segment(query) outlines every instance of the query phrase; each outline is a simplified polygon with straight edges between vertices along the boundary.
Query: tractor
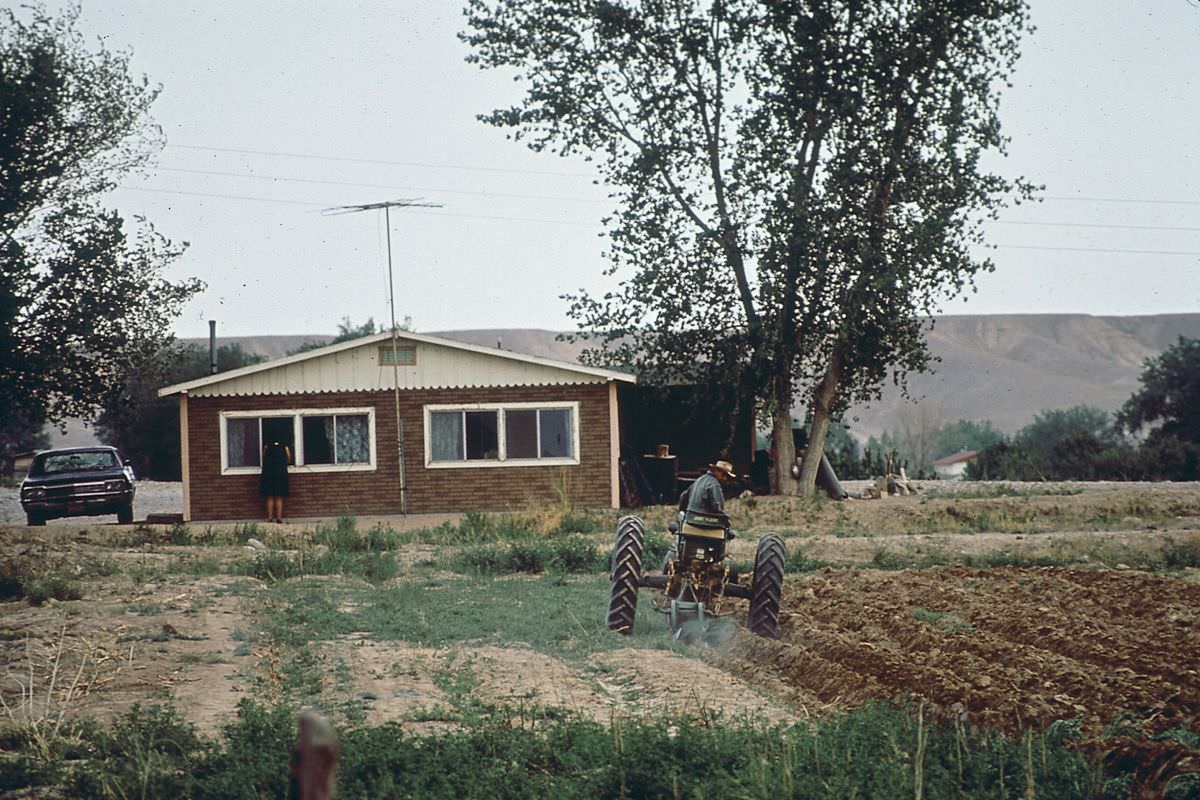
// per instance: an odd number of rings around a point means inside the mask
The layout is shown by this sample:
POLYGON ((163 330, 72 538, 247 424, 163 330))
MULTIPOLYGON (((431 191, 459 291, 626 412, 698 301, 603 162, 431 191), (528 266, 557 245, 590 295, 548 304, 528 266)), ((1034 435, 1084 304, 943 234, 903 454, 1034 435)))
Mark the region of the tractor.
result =
POLYGON ((723 607, 726 597, 749 599, 748 626, 753 633, 769 638, 778 638, 783 575, 786 556, 783 540, 775 533, 766 534, 758 541, 752 577, 748 586, 740 582, 743 577, 725 563, 727 544, 735 535, 725 514, 681 511, 678 520, 670 522, 668 529, 675 539, 662 565, 661 574, 644 574, 643 565, 645 526, 641 518, 631 515, 620 518, 611 563, 611 587, 606 621, 609 629, 628 635, 633 629, 639 587, 660 590, 654 600, 654 608, 668 617, 673 637, 677 639, 690 638, 690 633, 713 618, 733 612, 723 607))

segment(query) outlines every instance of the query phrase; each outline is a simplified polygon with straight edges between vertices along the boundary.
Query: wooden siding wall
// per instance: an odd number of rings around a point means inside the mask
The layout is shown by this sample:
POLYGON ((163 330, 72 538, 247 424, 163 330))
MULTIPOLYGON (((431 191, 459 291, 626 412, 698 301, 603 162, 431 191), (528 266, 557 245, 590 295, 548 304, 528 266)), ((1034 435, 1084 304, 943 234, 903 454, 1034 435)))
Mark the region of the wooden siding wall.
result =
MULTIPOLYGON (((585 508, 610 506, 609 391, 604 383, 563 386, 503 387, 444 390, 404 390, 401 394, 401 414, 404 421, 409 513, 515 509, 557 501, 560 488, 568 491, 574 503, 585 508), (424 405, 444 404, 579 401, 581 464, 572 466, 424 468, 424 405)), ((401 512, 393 396, 391 391, 222 397, 191 397, 187 402, 191 514, 192 520, 257 519, 265 516, 256 475, 220 475, 219 413, 223 411, 278 410, 302 408, 375 407, 377 469, 373 471, 307 473, 290 472, 290 495, 284 509, 287 517, 325 517, 341 515, 396 514, 401 512)))

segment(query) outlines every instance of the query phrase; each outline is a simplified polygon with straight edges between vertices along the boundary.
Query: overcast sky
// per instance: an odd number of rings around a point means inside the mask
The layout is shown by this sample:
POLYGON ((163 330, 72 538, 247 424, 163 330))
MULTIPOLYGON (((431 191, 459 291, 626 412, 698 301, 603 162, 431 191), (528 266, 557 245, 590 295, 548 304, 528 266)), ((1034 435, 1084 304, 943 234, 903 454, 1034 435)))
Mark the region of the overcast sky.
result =
MULTIPOLYGON (((385 231, 380 213, 322 216, 323 207, 419 197, 444 207, 391 214, 398 317, 411 316, 418 331, 492 327, 572 328, 561 293, 604 286, 600 219, 610 207, 586 164, 530 152, 474 118, 477 114, 512 102, 520 95, 508 76, 486 73, 464 61, 461 5, 451 0, 393 0, 386 2, 83 0, 81 27, 113 49, 132 48, 135 68, 163 87, 153 112, 168 141, 149 175, 129 178, 110 201, 127 214, 145 214, 167 237, 191 243, 169 275, 201 277, 209 286, 175 325, 179 336, 206 336, 208 319, 217 319, 223 335, 333 333, 342 318, 388 320, 385 231)), ((1200 0, 1031 0, 1036 33, 1026 40, 1013 87, 1005 95, 1002 119, 1012 142, 1004 172, 1045 185, 1045 202, 1009 211, 990 231, 997 271, 978 280, 978 293, 944 306, 947 313, 1083 313, 1115 315, 1196 312, 1200 303, 1200 0)))

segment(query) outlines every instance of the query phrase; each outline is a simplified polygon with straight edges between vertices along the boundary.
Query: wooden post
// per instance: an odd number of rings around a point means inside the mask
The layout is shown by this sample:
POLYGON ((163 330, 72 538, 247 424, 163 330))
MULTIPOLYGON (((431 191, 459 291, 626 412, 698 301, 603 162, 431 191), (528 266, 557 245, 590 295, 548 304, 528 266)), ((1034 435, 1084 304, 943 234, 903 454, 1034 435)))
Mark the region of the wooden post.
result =
POLYGON ((290 800, 329 800, 333 797, 334 776, 340 752, 335 733, 329 721, 312 709, 301 712, 298 721, 298 738, 291 755, 289 795, 290 800))

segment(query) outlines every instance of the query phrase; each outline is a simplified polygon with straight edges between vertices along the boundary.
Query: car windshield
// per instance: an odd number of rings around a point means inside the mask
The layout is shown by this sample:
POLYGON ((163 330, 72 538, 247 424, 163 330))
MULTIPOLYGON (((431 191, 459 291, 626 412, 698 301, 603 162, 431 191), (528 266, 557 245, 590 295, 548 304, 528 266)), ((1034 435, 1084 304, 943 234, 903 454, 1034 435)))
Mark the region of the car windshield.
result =
POLYGON ((41 476, 82 471, 96 471, 110 469, 119 466, 115 455, 110 451, 83 451, 66 453, 47 453, 39 455, 34 461, 29 474, 36 476, 41 476))

